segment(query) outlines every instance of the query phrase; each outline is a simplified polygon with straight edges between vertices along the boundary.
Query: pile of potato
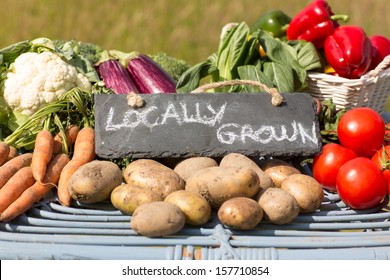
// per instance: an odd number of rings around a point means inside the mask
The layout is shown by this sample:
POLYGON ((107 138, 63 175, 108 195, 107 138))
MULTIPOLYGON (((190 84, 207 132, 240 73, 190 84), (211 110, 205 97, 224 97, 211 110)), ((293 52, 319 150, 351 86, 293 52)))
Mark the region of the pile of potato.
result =
POLYGON ((234 229, 245 230, 253 229, 263 220, 276 224, 284 224, 292 222, 299 213, 308 213, 313 212, 319 208, 324 198, 324 193, 321 185, 312 177, 301 173, 297 168, 280 159, 269 159, 260 166, 248 157, 238 153, 230 153, 218 161, 208 157, 196 157, 183 159, 171 167, 156 160, 150 159, 138 159, 130 163, 123 172, 116 165, 106 161, 94 161, 81 167, 72 179, 71 192, 76 200, 87 203, 91 203, 110 199, 114 207, 126 214, 131 215, 131 226, 138 234, 151 237, 171 235, 180 231, 185 225, 200 226, 206 224, 210 219, 212 211, 216 211, 219 221, 226 226, 234 229), (97 168, 101 163, 105 168, 97 168))

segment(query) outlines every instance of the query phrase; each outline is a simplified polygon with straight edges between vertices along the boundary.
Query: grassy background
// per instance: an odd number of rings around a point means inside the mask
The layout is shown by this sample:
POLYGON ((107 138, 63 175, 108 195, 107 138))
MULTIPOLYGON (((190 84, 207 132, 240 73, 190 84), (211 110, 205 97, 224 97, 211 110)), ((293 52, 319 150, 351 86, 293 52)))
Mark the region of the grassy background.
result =
MULTIPOLYGON (((53 39, 72 39, 99 44, 106 49, 117 49, 123 51, 131 51, 135 50, 145 53, 152 53, 162 50, 174 56, 185 59, 192 64, 203 60, 210 54, 216 50, 221 29, 224 24, 234 21, 245 21, 250 25, 263 13, 270 9, 281 9, 292 17, 311 0, 281 0, 277 1, 241 0, 235 1, 211 0, 196 0, 192 1, 176 0, 143 1, 125 0, 17 0, 0 0, 2 8, 2 21, 0 31, 0 49, 16 42, 41 37, 47 37, 53 39)), ((390 37, 390 18, 388 14, 390 7, 388 0, 327 0, 334 12, 349 14, 351 18, 349 24, 361 25, 366 31, 368 35, 381 34, 390 37)))
MULTIPOLYGON (((115 49, 127 52, 138 51, 146 54, 164 51, 171 55, 184 59, 192 64, 205 60, 211 53, 216 51, 221 29, 226 23, 245 21, 250 25, 265 12, 271 9, 280 9, 292 17, 307 5, 312 0, 262 0, 238 0, 234 1, 220 0, 159 0, 152 1, 118 0, 0 0, 3 13, 0 31, 0 49, 19 41, 33 39, 39 37, 46 37, 53 39, 76 40, 98 44, 107 49, 115 49)), ((390 18, 387 14, 390 10, 389 0, 327 0, 335 14, 350 14, 350 20, 348 24, 359 25, 365 29, 367 35, 380 34, 390 37, 390 18)), ((390 97, 387 107, 390 112, 390 97)))

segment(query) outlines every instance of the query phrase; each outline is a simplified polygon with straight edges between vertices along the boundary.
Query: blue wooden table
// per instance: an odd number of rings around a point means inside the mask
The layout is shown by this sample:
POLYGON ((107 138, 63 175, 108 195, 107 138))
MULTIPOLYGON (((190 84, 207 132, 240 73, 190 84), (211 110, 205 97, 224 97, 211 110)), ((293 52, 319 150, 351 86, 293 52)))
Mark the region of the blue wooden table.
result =
POLYGON ((0 223, 0 259, 131 259, 135 260, 146 259, 172 260, 185 259, 210 259, 214 260, 227 259, 279 259, 283 260, 306 259, 390 259, 390 210, 387 199, 377 208, 364 211, 351 210, 334 194, 326 194, 320 210, 311 214, 299 215, 292 223, 285 225, 275 225, 262 221, 255 229, 248 231, 233 230, 222 226, 214 212, 210 221, 201 227, 187 226, 176 235, 159 238, 150 238, 137 235, 131 228, 130 223, 131 217, 123 214, 108 203, 95 204, 88 207, 84 205, 75 205, 71 207, 62 206, 53 199, 36 205, 30 211, 9 223, 0 223))

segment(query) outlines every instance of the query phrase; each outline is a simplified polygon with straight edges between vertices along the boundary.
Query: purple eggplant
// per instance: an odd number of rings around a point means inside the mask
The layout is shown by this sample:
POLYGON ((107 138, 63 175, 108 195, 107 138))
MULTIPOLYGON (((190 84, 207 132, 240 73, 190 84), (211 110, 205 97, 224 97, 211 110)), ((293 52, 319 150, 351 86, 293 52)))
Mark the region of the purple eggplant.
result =
POLYGON ((134 54, 131 58, 127 59, 127 70, 130 74, 134 81, 140 93, 176 93, 176 83, 172 77, 160 66, 149 57, 146 55, 138 53, 134 53, 134 54))
POLYGON ((137 87, 129 73, 123 65, 118 61, 114 59, 109 59, 99 63, 96 68, 101 78, 105 84, 105 87, 112 89, 116 94, 128 94, 132 92, 135 93, 140 93, 137 87))

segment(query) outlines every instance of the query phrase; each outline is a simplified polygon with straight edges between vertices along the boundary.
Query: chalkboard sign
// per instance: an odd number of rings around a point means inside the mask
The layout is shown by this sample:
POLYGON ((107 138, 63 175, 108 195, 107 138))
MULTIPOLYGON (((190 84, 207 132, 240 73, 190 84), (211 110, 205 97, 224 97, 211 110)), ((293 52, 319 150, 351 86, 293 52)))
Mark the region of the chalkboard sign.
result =
POLYGON ((127 105, 127 95, 94 95, 95 111, 96 153, 99 157, 108 159, 128 157, 137 158, 153 158, 201 156, 220 157, 232 152, 237 152, 249 156, 279 156, 312 155, 320 152, 322 147, 319 126, 316 114, 315 103, 310 95, 303 93, 292 93, 282 94, 284 101, 280 106, 272 106, 271 101, 271 96, 266 93, 191 93, 186 94, 147 94, 141 95, 145 102, 145 107, 135 109, 127 105))

